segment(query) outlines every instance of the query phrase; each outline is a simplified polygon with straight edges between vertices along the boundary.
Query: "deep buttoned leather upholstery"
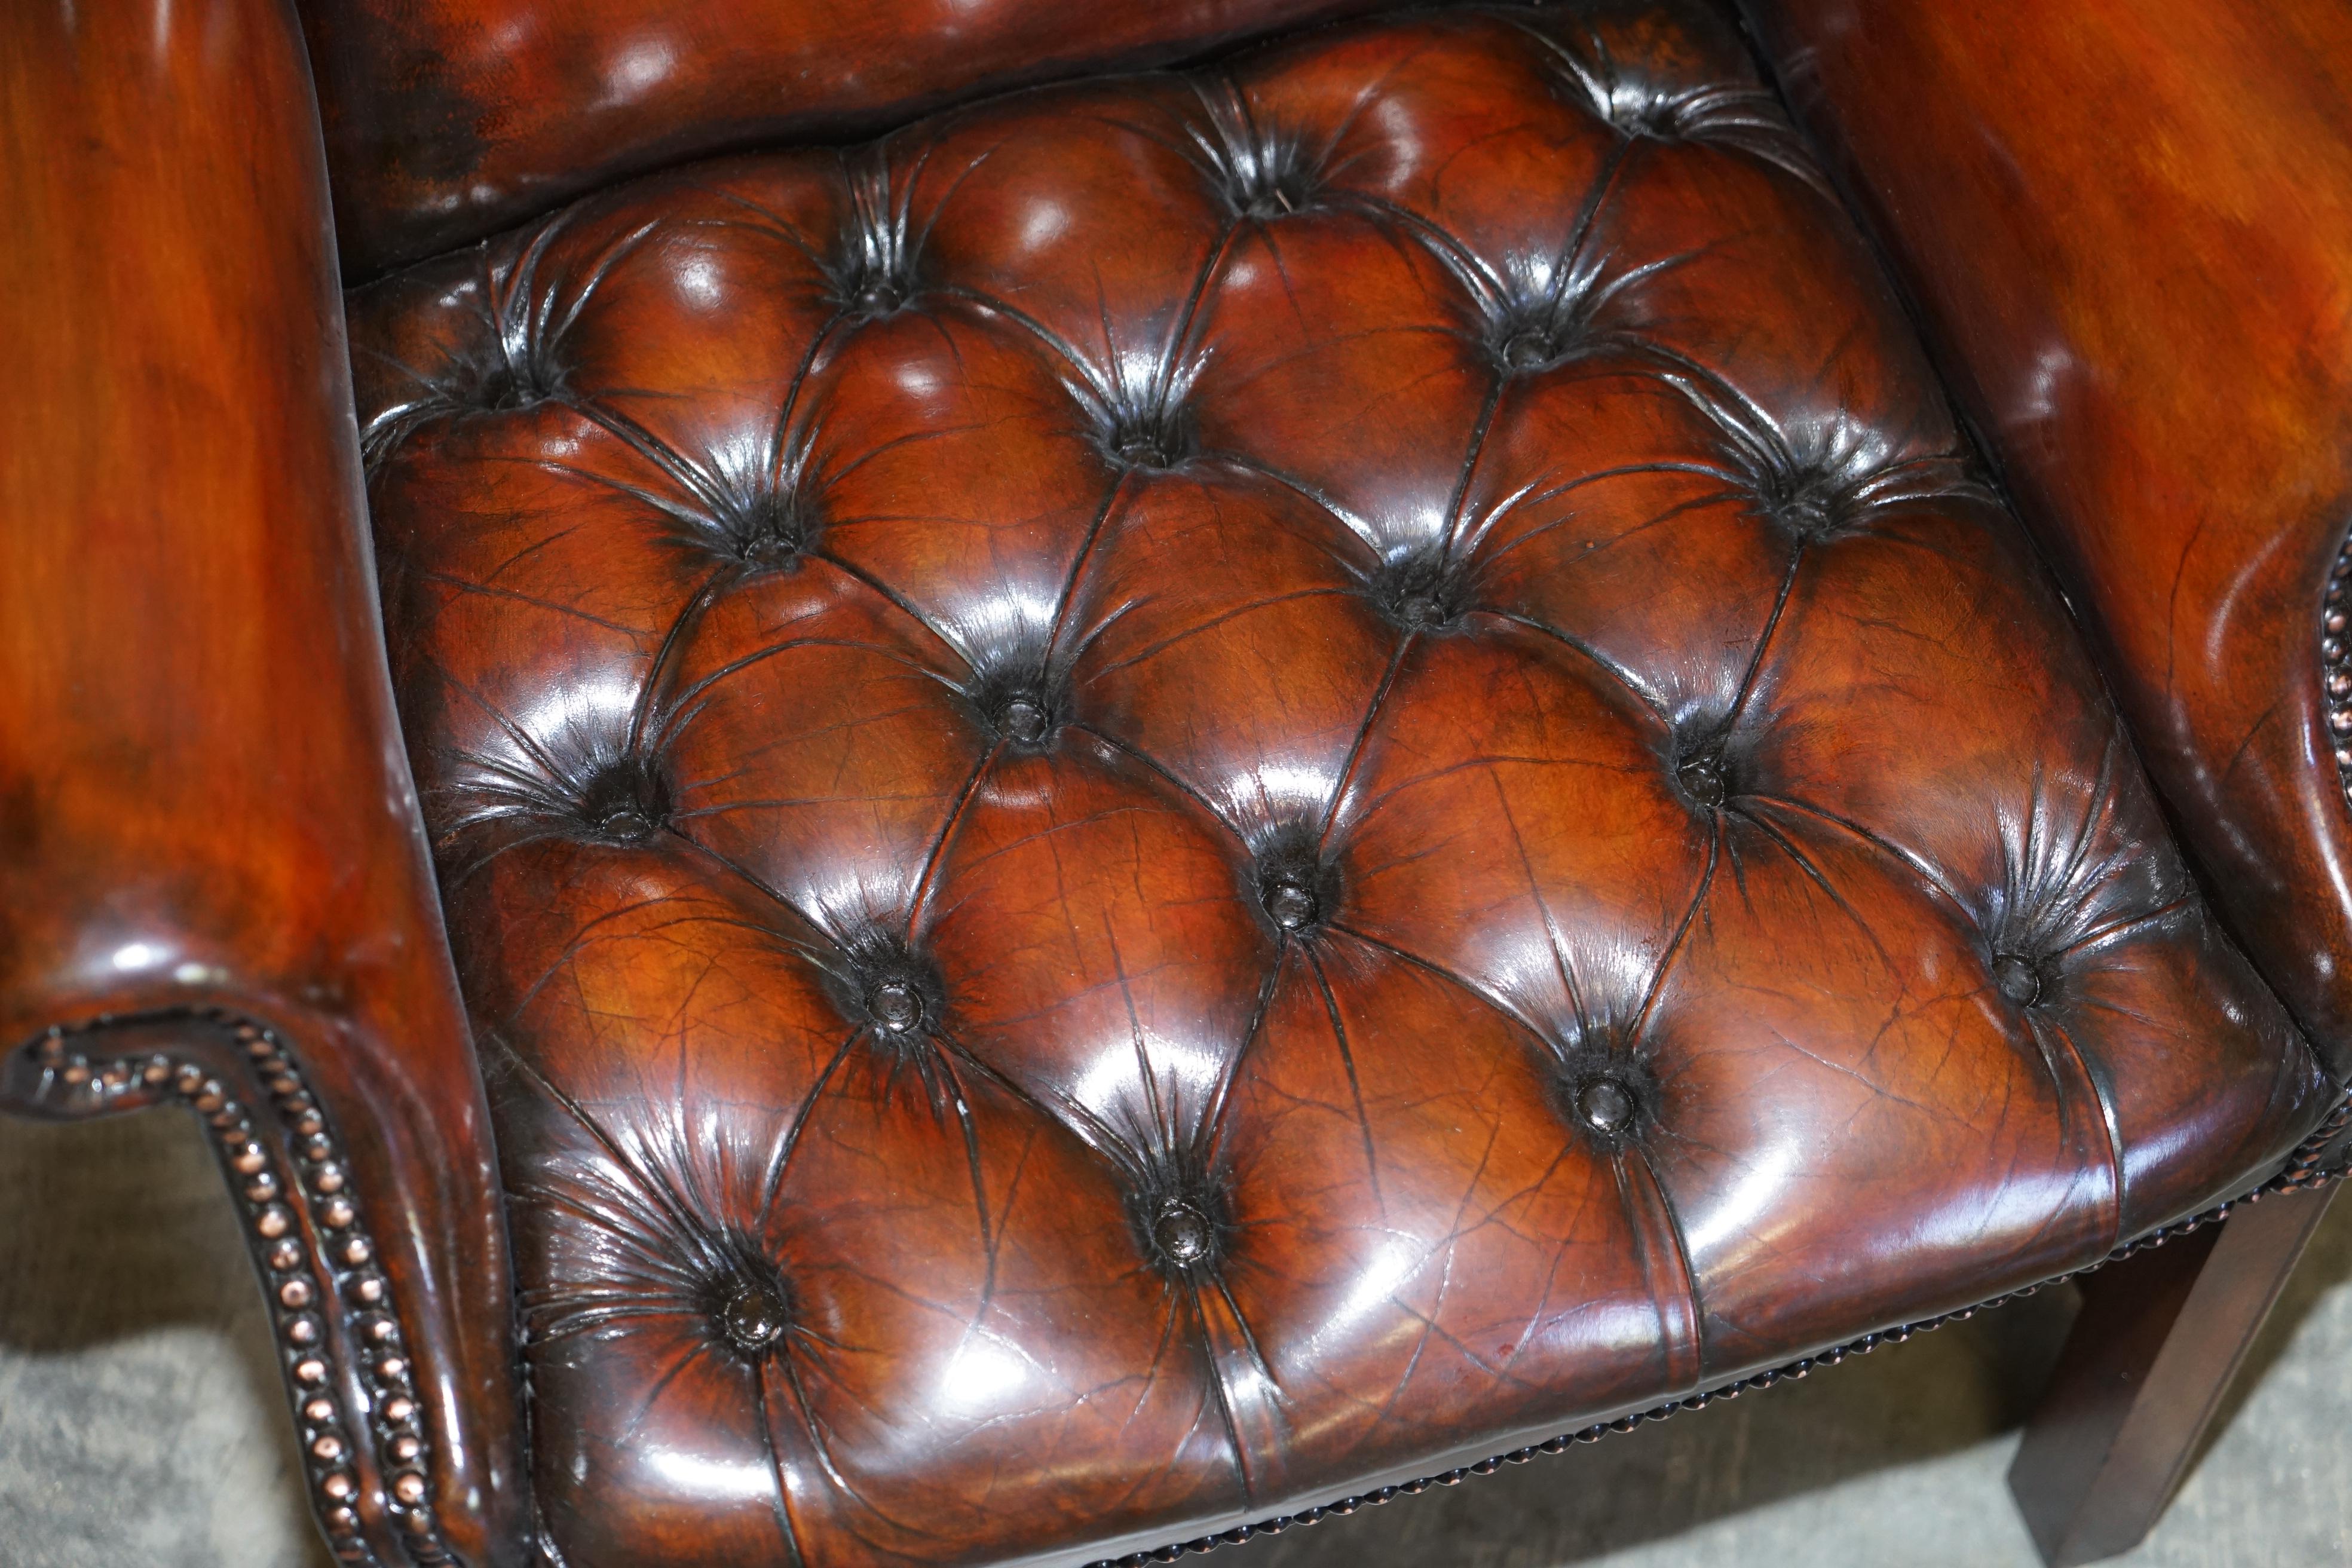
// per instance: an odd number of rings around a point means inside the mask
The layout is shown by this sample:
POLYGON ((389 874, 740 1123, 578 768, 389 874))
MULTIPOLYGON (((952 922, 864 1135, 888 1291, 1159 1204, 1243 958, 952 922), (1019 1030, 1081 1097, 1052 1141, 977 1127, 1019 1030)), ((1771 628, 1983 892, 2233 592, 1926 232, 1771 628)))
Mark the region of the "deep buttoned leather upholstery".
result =
POLYGON ((1733 37, 1703 7, 1444 11, 1311 35, 1214 68, 1047 88, 934 118, 867 147, 751 156, 649 178, 355 294, 352 319, 394 669, 499 1125, 523 1292, 540 1510, 564 1563, 1068 1562, 1203 1532, 1647 1405, 2073 1268, 2254 1179, 2333 1098, 2309 1049, 2205 911, 2055 594, 1968 455, 1887 289, 1733 37))

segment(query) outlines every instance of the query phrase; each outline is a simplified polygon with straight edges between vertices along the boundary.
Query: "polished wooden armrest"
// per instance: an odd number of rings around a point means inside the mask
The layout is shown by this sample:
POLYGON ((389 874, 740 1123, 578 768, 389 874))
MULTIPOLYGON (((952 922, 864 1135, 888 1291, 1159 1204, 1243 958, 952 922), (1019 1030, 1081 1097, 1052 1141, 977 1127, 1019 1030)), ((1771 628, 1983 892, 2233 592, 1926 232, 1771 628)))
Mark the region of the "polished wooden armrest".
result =
POLYGON ((373 586, 321 144, 307 65, 290 8, 273 0, 32 0, 0 9, 0 328, 11 357, 0 407, 0 1105, 58 1117, 179 1100, 213 1131, 267 1289, 316 1504, 339 1556, 379 1563, 516 1563, 524 1550, 509 1283, 491 1137, 390 698, 373 586))
POLYGON ((2352 816, 2344 795, 2352 747, 2352 660, 2343 610, 2352 481, 2352 12, 2336 4, 2195 0, 1748 0, 1748 8, 1802 117, 1809 120, 1908 285, 1947 376, 1985 437, 2021 512, 2056 561, 2179 824, 2241 941, 2342 1076, 2352 1026, 2352 816))

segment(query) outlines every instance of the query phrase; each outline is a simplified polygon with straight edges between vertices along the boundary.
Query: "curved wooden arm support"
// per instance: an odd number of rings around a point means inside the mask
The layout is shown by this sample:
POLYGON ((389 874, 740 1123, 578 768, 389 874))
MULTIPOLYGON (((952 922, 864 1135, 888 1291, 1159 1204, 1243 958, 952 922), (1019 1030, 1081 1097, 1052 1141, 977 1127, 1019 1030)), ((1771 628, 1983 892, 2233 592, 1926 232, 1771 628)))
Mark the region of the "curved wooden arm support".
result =
POLYGON ((320 132, 298 27, 282 0, 33 0, 0 9, 0 333, 12 356, 0 393, 0 1103, 50 1115, 180 1099, 213 1120, 262 1260, 329 1537, 351 1562, 518 1563, 527 1548, 509 1268, 491 1133, 393 710, 376 606, 320 132))
POLYGON ((1909 287, 1946 375, 1991 445, 2020 510, 2052 552, 2179 826, 2241 941, 2342 1078, 2352 1066, 2352 11, 2329 0, 1744 0, 1796 106, 1816 131, 1909 287))

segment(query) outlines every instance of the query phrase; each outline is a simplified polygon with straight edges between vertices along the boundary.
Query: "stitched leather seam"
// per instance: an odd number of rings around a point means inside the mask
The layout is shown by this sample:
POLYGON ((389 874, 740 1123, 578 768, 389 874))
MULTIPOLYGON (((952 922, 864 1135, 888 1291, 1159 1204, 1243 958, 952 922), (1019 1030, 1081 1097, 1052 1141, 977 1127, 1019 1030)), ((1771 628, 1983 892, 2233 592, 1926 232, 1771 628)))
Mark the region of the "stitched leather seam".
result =
POLYGON ((392 1289, 352 1190, 346 1150, 288 1044, 270 1027, 222 1008, 189 1007, 114 1016, 50 1028, 0 1064, 0 1108, 73 1121, 170 1102, 188 1107, 206 1123, 268 1299, 272 1333, 300 1439, 308 1489, 318 1521, 339 1562, 380 1568, 383 1561, 367 1538, 362 1503, 394 1525, 404 1559, 417 1568, 461 1568, 433 1516, 434 1459, 392 1289), (91 1037, 125 1028, 190 1028, 210 1037, 184 1047, 134 1050, 110 1058, 88 1048, 91 1037), (355 1462, 351 1427, 364 1424, 379 1489, 355 1462))
POLYGON ((1143 1568, 1308 1524, 1441 1486, 1454 1486, 1475 1475, 1490 1475, 1507 1464, 1518 1465, 1617 1433, 1787 1380, 1801 1379, 1816 1367, 1838 1364, 1849 1356, 1867 1353, 1882 1343, 1895 1343, 2093 1272, 2107 1265, 2223 1219, 2235 1208, 2276 1192, 2318 1188, 2344 1179, 2352 1163, 2323 1167, 2320 1160, 2352 1124, 2352 1095, 2348 1097, 2302 1142, 2275 1174, 2246 1193, 2187 1219, 2157 1229, 2116 1248, 2096 1262, 1947 1313, 1865 1335, 1826 1351, 1696 1394, 1453 1469, 1302 1510, 1160 1548, 1094 1562, 1087 1568, 1143 1568))

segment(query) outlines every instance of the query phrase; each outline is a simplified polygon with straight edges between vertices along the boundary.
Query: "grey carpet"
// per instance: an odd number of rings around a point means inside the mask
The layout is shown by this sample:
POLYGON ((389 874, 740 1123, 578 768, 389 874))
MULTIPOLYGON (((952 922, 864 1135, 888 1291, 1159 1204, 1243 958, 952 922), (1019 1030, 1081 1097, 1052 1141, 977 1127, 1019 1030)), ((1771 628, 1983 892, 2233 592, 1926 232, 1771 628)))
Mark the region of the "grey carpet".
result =
MULTIPOLYGON (((331 1562, 310 1534, 259 1303, 218 1177, 190 1118, 158 1112, 105 1124, 53 1128, 0 1120, 0 1563, 17 1568, 322 1568, 331 1562)), ((1776 1389, 1471 1482, 1198 1560, 1239 1568, 1715 1568, 1766 1563, 1904 1568, 2027 1568, 2036 1561, 2002 1485, 2015 1431, 2067 1326, 2073 1296, 2063 1289, 1776 1389)), ((2227 1426, 2147 1545, 2120 1562, 2141 1568, 2299 1568, 2352 1558, 2352 1199, 2335 1208, 2234 1393, 2227 1426)))

